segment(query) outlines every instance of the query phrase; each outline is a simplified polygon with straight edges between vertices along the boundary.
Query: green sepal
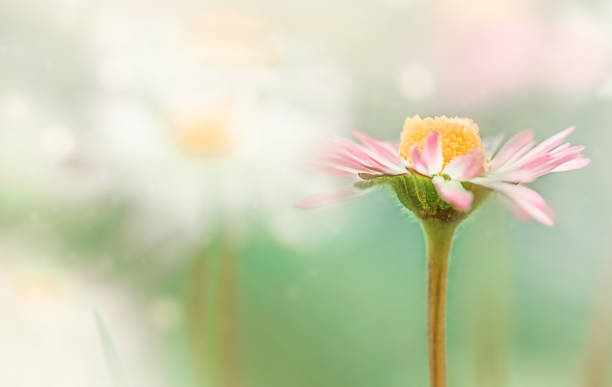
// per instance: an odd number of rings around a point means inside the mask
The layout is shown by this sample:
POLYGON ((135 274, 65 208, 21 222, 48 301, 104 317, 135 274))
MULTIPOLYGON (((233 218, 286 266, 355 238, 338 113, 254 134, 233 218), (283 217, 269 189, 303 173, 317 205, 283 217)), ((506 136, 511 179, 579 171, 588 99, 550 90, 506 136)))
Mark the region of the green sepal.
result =
POLYGON ((360 188, 368 188, 380 184, 388 184, 393 190, 402 204, 409 210, 422 220, 434 220, 445 223, 459 223, 482 204, 488 196, 491 190, 485 187, 479 185, 466 182, 462 183, 463 187, 474 194, 474 199, 470 210, 465 212, 459 211, 452 205, 440 198, 432 182, 431 178, 414 173, 404 174, 406 175, 392 176, 386 176, 369 179, 355 184, 360 188))

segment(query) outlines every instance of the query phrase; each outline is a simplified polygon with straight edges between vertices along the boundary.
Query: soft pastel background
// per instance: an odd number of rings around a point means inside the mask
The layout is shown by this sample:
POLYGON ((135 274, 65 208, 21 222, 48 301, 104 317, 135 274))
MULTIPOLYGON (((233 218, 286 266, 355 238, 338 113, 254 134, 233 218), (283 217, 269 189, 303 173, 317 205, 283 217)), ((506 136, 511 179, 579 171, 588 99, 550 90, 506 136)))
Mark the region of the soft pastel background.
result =
POLYGON ((449 377, 453 387, 612 387, 612 189, 610 153, 612 134, 612 1, 490 1, 476 0, 292 1, 1 0, 0 17, 0 386, 292 387, 399 387, 427 385, 424 246, 420 228, 385 191, 347 203, 306 213, 291 206, 303 195, 329 188, 334 182, 309 175, 302 166, 322 138, 331 134, 348 135, 355 128, 383 139, 397 140, 406 115, 467 115, 479 123, 483 137, 532 128, 541 139, 574 124, 573 143, 586 145, 592 164, 584 170, 544 178, 534 184, 557 213, 555 228, 520 222, 493 199, 460 229, 453 253, 449 293, 449 377))

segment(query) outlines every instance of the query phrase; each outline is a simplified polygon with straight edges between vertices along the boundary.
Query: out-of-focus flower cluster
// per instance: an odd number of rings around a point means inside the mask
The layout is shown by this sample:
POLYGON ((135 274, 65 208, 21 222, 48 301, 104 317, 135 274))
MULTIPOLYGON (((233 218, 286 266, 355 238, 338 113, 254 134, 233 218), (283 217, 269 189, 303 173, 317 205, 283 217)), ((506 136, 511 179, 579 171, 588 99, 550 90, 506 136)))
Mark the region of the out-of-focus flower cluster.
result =
MULTIPOLYGON (((291 204, 312 183, 297 172, 307 146, 324 133, 343 130, 347 124, 350 82, 346 74, 336 65, 277 33, 272 25, 257 17, 234 10, 187 10, 176 7, 147 7, 143 4, 110 2, 89 10, 74 4, 69 9, 83 19, 69 19, 87 32, 77 41, 85 55, 79 64, 88 76, 85 81, 89 88, 77 107, 63 117, 46 105, 36 90, 20 90, 2 95, 3 146, 9 151, 2 154, 4 174, 20 184, 32 184, 37 192, 46 197, 53 193, 68 205, 92 200, 124 203, 130 208, 126 231, 130 239, 150 245, 171 241, 173 245, 200 243, 208 236, 221 231, 242 234, 251 220, 262 219, 282 239, 295 242, 301 235, 291 204)), ((64 29, 78 28, 62 19, 64 29)))
POLYGON ((188 16, 186 24, 163 13, 164 19, 147 18, 145 22, 134 22, 133 18, 118 19, 115 15, 99 14, 93 22, 93 45, 98 79, 104 92, 94 103, 94 120, 99 143, 104 146, 120 192, 135 201, 138 215, 135 225, 139 230, 164 218, 164 229, 151 230, 175 237, 202 238, 202 227, 209 233, 224 227, 238 233, 250 217, 260 216, 279 233, 289 237, 296 224, 288 225, 291 200, 307 182, 295 173, 306 145, 323 132, 341 129, 346 124, 348 80, 338 69, 281 39, 264 21, 249 15, 232 11, 212 11, 188 16), (109 30, 108 18, 112 20, 113 29, 131 37, 131 41, 118 45, 109 30), (114 75, 123 73, 124 79, 117 80, 114 75))
POLYGON ((119 345, 121 360, 130 370, 130 382, 138 386, 165 386, 168 381, 160 379, 160 373, 153 374, 140 371, 163 367, 163 358, 149 348, 160 346, 152 334, 156 319, 147 320, 142 318, 150 313, 154 315, 155 307, 148 311, 140 298, 125 288, 114 286, 106 282, 91 270, 84 268, 68 268, 57 263, 64 259, 59 251, 41 251, 18 241, 3 239, 0 296, 3 314, 8 317, 0 321, 0 336, 3 346, 0 356, 3 371, 2 380, 3 384, 28 386, 43 385, 59 386, 67 385, 107 386, 108 372, 94 318, 94 312, 98 310, 108 323, 108 328, 119 345), (27 365, 36 368, 36 372, 28 372, 27 365))
POLYGON ((401 69, 398 85, 407 99, 425 99, 439 96, 458 106, 490 104, 494 101, 532 90, 545 89, 562 93, 583 93, 598 90, 609 76, 609 68, 612 61, 612 45, 609 38, 611 32, 608 19, 602 16, 596 18, 580 9, 563 7, 554 13, 543 13, 525 1, 484 2, 476 0, 467 3, 454 0, 444 0, 433 7, 436 27, 432 31, 432 54, 430 58, 415 58, 401 69))

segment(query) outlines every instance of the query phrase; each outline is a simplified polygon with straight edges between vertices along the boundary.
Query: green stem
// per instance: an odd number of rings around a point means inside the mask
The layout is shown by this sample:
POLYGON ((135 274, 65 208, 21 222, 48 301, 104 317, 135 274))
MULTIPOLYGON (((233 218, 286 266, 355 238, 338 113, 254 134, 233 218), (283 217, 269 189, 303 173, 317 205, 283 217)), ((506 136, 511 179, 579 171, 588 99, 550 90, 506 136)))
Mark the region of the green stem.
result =
POLYGON ((428 312, 428 340, 430 375, 430 387, 446 387, 446 365, 445 332, 446 297, 448 265, 453 236, 458 223, 446 223, 434 220, 428 220, 423 222, 424 229, 427 241, 428 261, 428 292, 427 296, 428 312))
POLYGON ((231 243, 223 238, 220 244, 206 250, 196 260, 190 271, 188 301, 190 340, 193 350, 196 374, 201 386, 228 387, 240 387, 242 383, 239 328, 238 277, 237 256, 231 248, 231 243))
POLYGON ((193 367, 198 385, 212 385, 214 380, 213 372, 215 363, 213 350, 215 337, 214 330, 214 302, 216 285, 211 274, 215 272, 213 257, 206 251, 197 258, 189 271, 187 283, 186 307, 189 336, 188 342, 191 347, 194 362, 193 367))
POLYGON ((240 358, 240 336, 238 323, 240 320, 238 300, 238 274, 237 257, 233 250, 225 246, 221 250, 221 254, 218 271, 218 283, 216 299, 217 305, 216 316, 217 332, 218 374, 219 386, 226 387, 240 387, 242 383, 241 363, 240 358))

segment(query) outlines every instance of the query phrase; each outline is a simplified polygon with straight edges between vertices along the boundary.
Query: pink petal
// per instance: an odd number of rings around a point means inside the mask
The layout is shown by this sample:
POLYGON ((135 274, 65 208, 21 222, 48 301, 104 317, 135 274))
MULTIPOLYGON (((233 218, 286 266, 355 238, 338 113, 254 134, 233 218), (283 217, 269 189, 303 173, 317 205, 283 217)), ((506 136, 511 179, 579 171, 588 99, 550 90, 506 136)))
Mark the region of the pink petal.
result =
POLYGON ((427 165, 425 161, 422 157, 420 151, 419 151, 417 146, 413 146, 411 150, 412 160, 412 167, 418 172, 425 175, 430 175, 427 165))
POLYGON ((301 200, 296 203, 296 207, 303 209, 310 209, 327 205, 351 199, 361 196, 371 191, 371 189, 358 189, 352 186, 350 187, 341 189, 336 191, 316 194, 312 195, 301 200))
POLYGON ((550 172, 561 172, 579 169, 582 168, 586 166, 590 163, 590 159, 582 157, 579 157, 564 163, 558 166, 550 172))
POLYGON ((463 180, 470 179, 479 175, 484 171, 484 165, 486 157, 484 150, 480 149, 475 149, 464 155, 456 158, 450 161, 448 165, 444 169, 443 173, 448 174, 452 179, 463 180))
POLYGON ((504 181, 523 183, 529 183, 541 176, 550 173, 558 167, 579 158, 584 157, 579 153, 585 148, 582 146, 569 147, 561 146, 556 149, 523 163, 518 164, 516 167, 501 175, 504 181))
POLYGON ((319 158, 316 162, 321 165, 329 165, 329 166, 344 170, 348 170, 356 172, 360 172, 368 169, 367 165, 360 161, 352 157, 346 155, 340 154, 335 155, 330 153, 329 155, 324 155, 319 158))
POLYGON ((393 145, 383 142, 379 141, 368 136, 360 132, 356 131, 352 134, 357 138, 364 144, 375 152, 379 156, 390 164, 397 165, 402 165, 403 163, 398 151, 393 149, 393 145))
POLYGON ((546 151, 550 150, 556 147, 562 143, 565 138, 575 130, 574 125, 554 135, 548 139, 544 141, 534 148, 532 152, 537 153, 543 150, 546 151))
POLYGON ((354 173, 356 177, 360 173, 365 173, 379 175, 405 173, 405 169, 397 168, 395 165, 390 167, 369 155, 367 150, 361 146, 347 139, 336 137, 327 145, 323 153, 316 162, 321 165, 327 165, 334 169, 354 173))
POLYGON ((358 176, 357 172, 351 169, 345 168, 341 166, 336 164, 326 163, 318 162, 320 163, 312 163, 309 167, 310 171, 319 173, 333 177, 336 177, 346 179, 354 179, 358 176))
MULTIPOLYGON (((555 150, 550 151, 551 154, 555 154, 559 152, 569 148, 572 145, 568 142, 561 145, 557 147, 553 149, 555 150)), ((584 150, 584 147, 583 148, 584 150)))
POLYGON ((467 211, 470 209, 473 198, 473 193, 464 189, 461 183, 455 180, 446 180, 440 176, 435 176, 432 180, 438 194, 443 200, 454 205, 459 211, 467 211))
MULTIPOLYGON (((400 158, 399 154, 392 158, 392 152, 388 148, 383 156, 377 151, 371 148, 362 146, 344 138, 339 137, 335 139, 338 154, 362 163, 375 172, 379 172, 383 174, 395 175, 399 174, 406 173, 405 164, 404 160, 400 158)), ((378 149, 382 149, 387 144, 371 139, 371 141, 377 142, 378 149)))
POLYGON ((491 170, 497 170, 513 160, 515 160, 523 155, 533 147, 533 131, 523 131, 518 133, 509 140, 500 150, 491 162, 490 166, 491 170))
POLYGON ((570 127, 554 135, 548 139, 542 142, 520 158, 514 158, 512 163, 506 163, 506 167, 509 167, 509 169, 521 167, 527 163, 531 163, 533 160, 540 159, 544 156, 553 154, 563 150, 569 147, 569 143, 559 146, 568 135, 574 131, 574 127, 570 127))
MULTIPOLYGON (((521 151, 511 157, 502 164, 499 164, 497 156, 491 163, 491 169, 485 179, 490 182, 509 182, 523 184, 530 183, 539 177, 554 171, 557 172, 580 168, 587 165, 589 161, 582 161, 584 158, 581 153, 585 147, 581 146, 572 146, 568 143, 562 144, 565 139, 574 129, 573 126, 554 135, 527 152, 521 151)), ((526 143, 525 139, 522 143, 526 143)))
POLYGON ((514 216, 518 219, 522 221, 527 221, 532 219, 531 216, 513 202, 512 200, 505 196, 501 195, 497 196, 497 198, 500 203, 511 211, 514 216))
POLYGON ((422 155, 422 159, 424 162, 429 175, 432 175, 440 172, 442 168, 444 162, 441 145, 439 141, 439 133, 434 131, 427 137, 425 146, 422 155))
POLYGON ((366 165, 371 168, 375 168, 378 170, 382 171, 387 168, 383 163, 373 158, 359 145, 349 140, 340 137, 335 139, 338 145, 337 151, 339 155, 349 158, 366 165))
POLYGON ((535 191, 521 185, 502 183, 496 183, 488 185, 492 188, 503 193, 511 199, 518 207, 522 211, 537 221, 545 225, 550 226, 554 225, 554 215, 552 211, 548 206, 543 198, 535 191))

